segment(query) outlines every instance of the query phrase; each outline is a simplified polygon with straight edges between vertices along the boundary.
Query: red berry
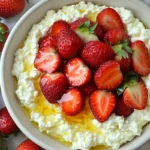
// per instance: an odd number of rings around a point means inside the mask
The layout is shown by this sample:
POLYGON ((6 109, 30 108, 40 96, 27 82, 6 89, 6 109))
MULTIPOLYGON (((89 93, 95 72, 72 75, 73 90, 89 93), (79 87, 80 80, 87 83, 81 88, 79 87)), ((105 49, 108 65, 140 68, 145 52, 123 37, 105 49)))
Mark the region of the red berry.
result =
POLYGON ((84 107, 84 102, 81 92, 76 88, 71 88, 73 89, 69 89, 62 97, 60 101, 57 102, 60 104, 60 108, 61 107, 63 112, 67 115, 72 116, 76 115, 82 111, 84 107))
POLYGON ((131 45, 132 51, 133 49, 132 62, 133 70, 137 73, 142 76, 145 76, 149 74, 150 72, 150 58, 149 54, 148 49, 143 41, 138 41, 140 40, 136 41, 133 43, 131 45))
POLYGON ((19 130, 15 123, 12 119, 6 107, 5 107, 1 109, 0 112, 0 134, 9 135, 14 133, 18 131, 19 131, 19 130))
POLYGON ((138 81, 138 83, 127 88, 126 89, 123 94, 123 100, 126 105, 131 108, 141 110, 145 109, 146 106, 148 101, 148 91, 144 83, 140 81, 139 83, 138 81))
POLYGON ((107 120, 112 113, 115 107, 116 103, 116 98, 114 94, 110 92, 98 90, 94 92, 93 92, 91 96, 90 95, 90 100, 89 102, 91 110, 94 116, 99 122, 103 122, 107 120))
POLYGON ((51 36, 50 34, 46 36, 41 39, 40 39, 39 43, 39 47, 40 49, 47 46, 51 47, 55 47, 57 44, 56 40, 53 36, 52 38, 52 34, 51 36))
POLYGON ((110 8, 107 8, 103 10, 97 15, 97 20, 98 24, 102 27, 103 30, 107 32, 108 31, 116 29, 124 29, 124 26, 122 21, 119 15, 114 9, 110 8))
POLYGON ((66 29, 62 31, 58 37, 58 50, 60 55, 65 59, 69 59, 73 57, 75 57, 81 52, 82 46, 82 42, 78 35, 73 31, 70 29, 66 29))
POLYGON ((98 89, 103 90, 113 90, 117 88, 122 82, 123 80, 123 76, 120 70, 120 66, 119 63, 113 60, 106 62, 102 64, 96 72, 94 76, 95 82, 98 88, 98 89))
POLYGON ((80 86, 85 84, 89 82, 91 78, 92 74, 90 70, 80 58, 74 58, 70 60, 65 67, 65 73, 68 79, 70 85, 73 86, 80 86))
POLYGON ((51 103, 55 103, 59 100, 66 90, 68 86, 68 82, 66 76, 64 74, 60 73, 56 73, 52 74, 45 74, 41 76, 40 83, 40 87, 43 94, 47 100, 51 103))
POLYGON ((93 80, 88 83, 82 86, 79 87, 81 88, 79 88, 81 92, 82 92, 84 96, 88 96, 92 94, 93 92, 97 90, 97 88, 93 80))
POLYGON ((97 41, 90 41, 92 42, 88 42, 85 46, 82 52, 81 56, 84 61, 90 66, 94 68, 98 68, 101 64, 109 60, 113 59, 114 53, 113 49, 109 46, 104 43, 97 41))
POLYGON ((32 141, 28 139, 26 140, 20 144, 18 145, 17 150, 42 150, 39 146, 32 141))
POLYGON ((0 0, 0 17, 7 18, 12 17, 18 14, 22 11, 23 11, 23 10, 25 7, 25 0, 10 0, 12 1, 8 0, 0 0))
POLYGON ((127 33, 122 29, 114 29, 116 30, 111 30, 106 33, 104 37, 104 41, 107 43, 112 44, 110 45, 115 45, 120 43, 125 40, 128 40, 129 42, 129 37, 127 33))
POLYGON ((128 117, 134 112, 134 109, 127 106, 125 104, 123 100, 123 97, 122 96, 117 99, 117 103, 115 109, 115 114, 119 116, 128 117))
POLYGON ((61 31, 67 28, 70 28, 70 26, 66 21, 62 20, 57 20, 59 21, 54 22, 54 24, 52 25, 49 33, 55 38, 57 39, 61 31))
POLYGON ((42 47, 44 48, 40 49, 36 55, 36 57, 34 63, 35 68, 42 72, 48 73, 52 73, 56 71, 59 67, 61 63, 61 60, 55 48, 51 47, 47 47, 49 46, 45 47, 42 47))
POLYGON ((128 58, 126 58, 122 57, 121 59, 116 55, 114 59, 120 64, 120 68, 123 74, 127 74, 129 71, 131 67, 132 61, 131 55, 128 53, 128 58))

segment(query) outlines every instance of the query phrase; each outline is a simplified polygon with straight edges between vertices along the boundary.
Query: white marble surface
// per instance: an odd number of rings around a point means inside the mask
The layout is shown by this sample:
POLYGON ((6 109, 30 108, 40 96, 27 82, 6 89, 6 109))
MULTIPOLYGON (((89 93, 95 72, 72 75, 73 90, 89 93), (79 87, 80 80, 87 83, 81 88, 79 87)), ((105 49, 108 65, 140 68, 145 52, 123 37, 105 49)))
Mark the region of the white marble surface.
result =
MULTIPOLYGON (((5 141, 5 145, 7 145, 8 149, 11 150, 15 150, 18 144, 25 140, 26 139, 28 138, 24 135, 24 134, 20 132, 16 137, 14 136, 12 136, 6 140, 5 141)), ((4 22, 8 25, 11 30, 15 24, 22 15, 31 7, 35 4, 41 0, 30 0, 30 1, 29 5, 28 3, 26 3, 26 7, 24 11, 20 14, 15 17, 14 17, 10 19, 4 20, 4 22)), ((140 148, 137 150, 150 150, 150 141, 148 142, 140 148)), ((0 92, 0 108, 3 108, 4 106, 3 100, 0 92)), ((148 4, 150 5, 150 0, 142 0, 144 1, 148 4)))

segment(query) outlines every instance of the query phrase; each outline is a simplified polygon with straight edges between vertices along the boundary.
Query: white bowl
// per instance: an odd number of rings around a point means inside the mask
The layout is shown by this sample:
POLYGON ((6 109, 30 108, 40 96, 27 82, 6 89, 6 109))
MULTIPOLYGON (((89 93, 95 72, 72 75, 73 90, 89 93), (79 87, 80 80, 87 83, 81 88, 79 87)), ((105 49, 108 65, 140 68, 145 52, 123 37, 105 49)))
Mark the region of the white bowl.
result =
MULTIPOLYGON (((1 60, 1 75, 0 79, 1 83, 1 88, 4 101, 12 117, 16 123, 23 133, 36 143, 45 149, 50 150, 69 150, 70 148, 60 144, 47 136, 43 134, 36 128, 32 124, 28 119, 25 114, 23 110, 14 93, 15 89, 14 83, 14 79, 12 76, 11 72, 14 59, 14 53, 19 46, 24 40, 27 36, 28 31, 31 29, 32 25, 39 22, 44 16, 49 9, 58 9, 65 5, 69 5, 81 1, 79 0, 61 0, 63 1, 57 0, 42 0, 42 1, 38 3, 33 7, 21 18, 20 19, 11 32, 11 33, 5 45, 1 60)), ((150 11, 149 7, 139 0, 84 0, 86 1, 90 1, 104 5, 104 4, 109 6, 121 6, 125 7, 129 9, 149 28, 150 28, 150 22, 149 17, 150 11)), ((133 141, 130 142, 121 147, 120 150, 133 150, 139 147, 149 140, 150 138, 150 124, 144 128, 144 131, 140 137, 136 137, 133 141)))

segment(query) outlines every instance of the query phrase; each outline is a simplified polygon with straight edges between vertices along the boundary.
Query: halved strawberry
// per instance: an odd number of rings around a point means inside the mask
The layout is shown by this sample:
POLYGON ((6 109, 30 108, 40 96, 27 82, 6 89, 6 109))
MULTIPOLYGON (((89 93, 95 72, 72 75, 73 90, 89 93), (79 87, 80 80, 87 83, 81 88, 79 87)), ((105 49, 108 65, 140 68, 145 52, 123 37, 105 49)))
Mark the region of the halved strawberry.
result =
POLYGON ((56 40, 53 36, 52 38, 52 35, 48 34, 48 35, 39 40, 39 47, 40 49, 47 46, 52 47, 50 46, 55 47, 57 44, 56 40))
POLYGON ((62 97, 58 103, 60 104, 60 108, 61 107, 63 112, 67 115, 72 116, 76 115, 82 111, 84 107, 84 102, 81 92, 76 88, 71 88, 73 89, 69 89, 62 97))
POLYGON ((119 63, 113 60, 109 60, 111 61, 108 61, 102 64, 96 72, 94 76, 95 82, 98 88, 98 89, 103 90, 113 90, 117 88, 122 82, 123 80, 123 76, 120 70, 120 66, 119 63))
POLYGON ((117 97, 117 103, 115 109, 115 111, 114 111, 116 115, 125 117, 129 117, 134 111, 134 109, 127 106, 126 105, 123 100, 123 98, 121 95, 118 99, 117 97))
POLYGON ((107 8, 103 10, 97 15, 97 21, 98 23, 102 28, 105 32, 116 29, 124 29, 124 26, 120 16, 119 15, 113 8, 107 8))
POLYGON ((148 51, 148 49, 143 41, 138 40, 131 44, 131 47, 133 51, 132 60, 133 69, 134 71, 142 76, 145 76, 149 74, 150 72, 150 57, 148 51))
POLYGON ((104 36, 104 41, 109 44, 114 45, 118 44, 125 40, 129 41, 129 37, 127 33, 122 29, 114 29, 116 30, 111 30, 107 32, 106 33, 104 36))
POLYGON ((66 90, 68 86, 68 82, 66 76, 62 73, 55 73, 53 74, 45 74, 41 76, 40 83, 40 87, 43 94, 47 100, 51 103, 55 103, 59 100, 66 90))
POLYGON ((125 104, 129 107, 133 108, 134 109, 142 110, 145 109, 146 106, 148 101, 148 91, 144 83, 144 82, 141 81, 136 84, 131 86, 130 86, 126 88, 123 94, 123 100, 125 104))
POLYGON ((90 82, 84 85, 79 87, 80 91, 82 92, 84 96, 88 96, 92 94, 93 92, 97 90, 97 88, 93 80, 90 81, 90 82))
POLYGON ((114 94, 110 92, 98 90, 94 92, 93 92, 91 96, 90 95, 90 100, 89 102, 91 110, 94 116, 99 122, 103 122, 107 120, 112 113, 115 107, 116 103, 116 98, 114 94))
POLYGON ((74 58, 70 60, 65 67, 65 73, 68 79, 70 85, 73 86, 80 86, 85 84, 89 82, 91 78, 92 74, 90 70, 80 58, 74 58))
POLYGON ((112 59, 113 59, 114 55, 114 52, 112 48, 106 44, 98 41, 90 41, 92 42, 88 42, 85 46, 82 52, 81 56, 84 61, 90 66, 96 69, 103 63, 112 59))
POLYGON ((57 39, 59 34, 60 34, 61 31, 67 28, 70 28, 70 26, 66 21, 62 20, 59 20, 55 22, 54 23, 51 27, 50 31, 49 32, 51 35, 57 39))
POLYGON ((61 32, 58 37, 58 50, 60 55, 65 59, 69 59, 75 57, 80 53, 83 46, 82 42, 78 35, 73 31, 70 29, 65 29, 62 31, 61 32))
POLYGON ((51 73, 55 72, 59 67, 61 63, 61 60, 58 53, 57 52, 55 48, 47 46, 48 47, 42 47, 44 48, 40 49, 36 55, 36 57, 34 63, 35 68, 42 72, 51 73))

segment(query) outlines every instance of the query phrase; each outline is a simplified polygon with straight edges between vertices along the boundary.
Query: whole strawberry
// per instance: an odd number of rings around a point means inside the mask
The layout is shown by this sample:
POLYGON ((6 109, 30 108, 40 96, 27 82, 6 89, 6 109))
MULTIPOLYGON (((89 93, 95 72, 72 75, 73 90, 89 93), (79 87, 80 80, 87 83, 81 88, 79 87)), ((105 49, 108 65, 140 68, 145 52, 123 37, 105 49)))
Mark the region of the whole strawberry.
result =
POLYGON ((6 108, 5 106, 4 109, 3 107, 0 111, 0 134, 7 136, 11 134, 16 133, 19 129, 18 128, 12 119, 7 109, 6 108))
MULTIPOLYGON (((6 40, 9 34, 9 30, 7 26, 3 23, 0 22, 0 52, 1 52, 4 46, 6 40)), ((0 20, 1 22, 1 18, 0 20)))
POLYGON ((41 148, 32 141, 28 139, 26 140, 19 145, 18 144, 17 150, 41 150, 41 148))

